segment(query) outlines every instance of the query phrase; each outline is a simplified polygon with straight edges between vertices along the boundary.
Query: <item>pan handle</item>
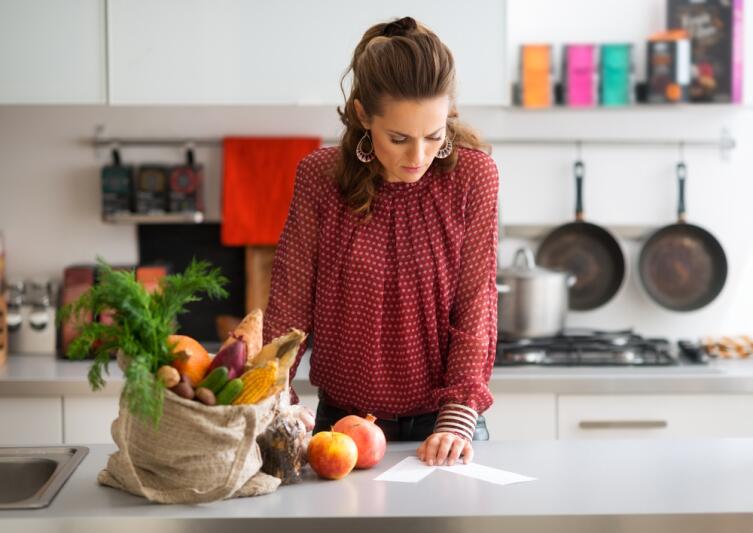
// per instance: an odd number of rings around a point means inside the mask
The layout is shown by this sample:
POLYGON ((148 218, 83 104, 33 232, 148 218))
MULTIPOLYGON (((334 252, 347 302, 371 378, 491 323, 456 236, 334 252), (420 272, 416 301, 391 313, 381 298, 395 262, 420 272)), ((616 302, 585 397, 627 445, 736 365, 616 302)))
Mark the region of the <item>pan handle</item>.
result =
POLYGON ((687 172, 687 166, 683 161, 676 164, 676 174, 678 181, 678 222, 682 223, 686 222, 686 210, 685 187, 687 172))
POLYGON ((576 184, 576 198, 575 219, 578 221, 584 221, 583 199, 582 188, 584 172, 584 164, 581 160, 577 160, 574 164, 574 173, 576 184))

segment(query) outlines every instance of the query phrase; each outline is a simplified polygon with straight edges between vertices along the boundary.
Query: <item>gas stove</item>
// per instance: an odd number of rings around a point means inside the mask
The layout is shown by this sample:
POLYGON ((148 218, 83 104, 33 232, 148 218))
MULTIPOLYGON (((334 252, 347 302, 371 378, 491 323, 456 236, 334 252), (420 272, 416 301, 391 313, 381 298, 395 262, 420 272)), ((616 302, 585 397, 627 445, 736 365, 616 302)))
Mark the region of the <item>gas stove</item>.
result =
POLYGON ((539 338, 507 339, 501 337, 497 345, 495 366, 541 365, 546 366, 668 366, 680 364, 670 342, 663 338, 648 338, 638 334, 631 330, 608 331, 585 329, 568 329, 558 336, 539 338))

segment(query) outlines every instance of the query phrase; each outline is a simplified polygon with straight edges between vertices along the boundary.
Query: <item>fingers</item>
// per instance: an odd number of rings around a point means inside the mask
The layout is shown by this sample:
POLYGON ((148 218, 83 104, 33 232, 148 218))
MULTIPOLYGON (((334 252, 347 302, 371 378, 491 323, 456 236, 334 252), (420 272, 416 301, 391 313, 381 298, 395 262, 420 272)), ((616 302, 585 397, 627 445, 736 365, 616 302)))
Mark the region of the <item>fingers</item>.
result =
POLYGON ((448 466, 452 466, 459 458, 461 454, 465 448, 465 439, 456 439, 453 443, 451 447, 450 452, 447 458, 447 462, 448 466))
POLYGON ((454 444, 457 437, 455 435, 448 433, 442 433, 440 439, 440 443, 436 453, 436 465, 443 465, 449 454, 454 444))
POLYGON ((435 465, 454 464, 465 449, 465 439, 454 434, 445 432, 431 434, 418 448, 417 453, 419 459, 431 466, 435 465))
POLYGON ((426 449, 426 442, 428 441, 425 441, 421 443, 417 449, 416 454, 417 452, 417 457, 421 462, 425 461, 426 449))
POLYGON ((430 466, 435 465, 437 452, 440 443, 439 434, 432 434, 425 440, 422 446, 424 446, 423 461, 430 466))
POLYGON ((464 440, 464 445, 462 453, 463 457, 463 463, 468 464, 472 462, 473 457, 474 453, 471 441, 464 440))

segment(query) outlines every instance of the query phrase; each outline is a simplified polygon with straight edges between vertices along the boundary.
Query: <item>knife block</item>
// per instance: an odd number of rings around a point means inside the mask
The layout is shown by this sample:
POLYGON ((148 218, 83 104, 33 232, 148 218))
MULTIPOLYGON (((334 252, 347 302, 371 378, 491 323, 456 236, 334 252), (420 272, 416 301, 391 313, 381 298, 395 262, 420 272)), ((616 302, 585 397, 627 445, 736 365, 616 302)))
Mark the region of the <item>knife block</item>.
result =
POLYGON ((246 314, 257 308, 261 309, 265 312, 268 301, 271 283, 271 275, 276 246, 247 246, 245 257, 246 297, 246 314))

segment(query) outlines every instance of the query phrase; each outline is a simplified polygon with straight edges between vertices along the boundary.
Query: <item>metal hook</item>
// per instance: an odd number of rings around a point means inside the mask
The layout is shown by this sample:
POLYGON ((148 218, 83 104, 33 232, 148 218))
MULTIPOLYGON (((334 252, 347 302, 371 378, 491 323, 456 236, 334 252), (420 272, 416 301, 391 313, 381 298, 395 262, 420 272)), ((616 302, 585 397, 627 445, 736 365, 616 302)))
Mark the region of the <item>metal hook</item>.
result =
POLYGON ((184 146, 184 151, 186 160, 186 164, 193 167, 195 160, 194 154, 196 146, 195 142, 192 140, 188 140, 184 146))

